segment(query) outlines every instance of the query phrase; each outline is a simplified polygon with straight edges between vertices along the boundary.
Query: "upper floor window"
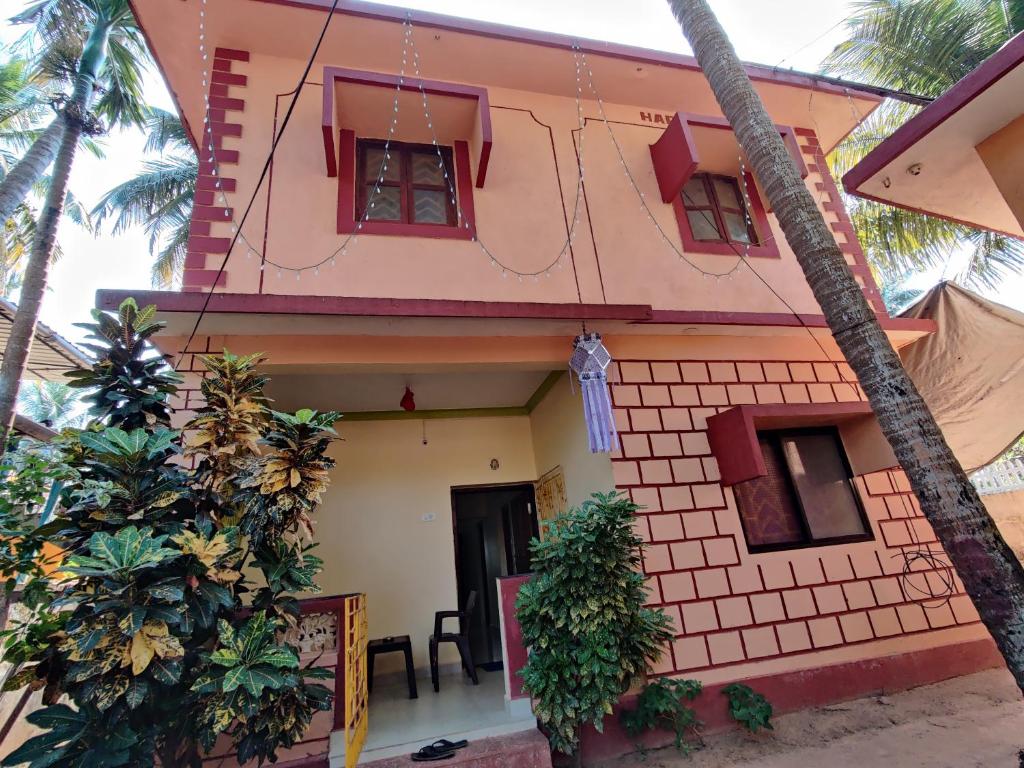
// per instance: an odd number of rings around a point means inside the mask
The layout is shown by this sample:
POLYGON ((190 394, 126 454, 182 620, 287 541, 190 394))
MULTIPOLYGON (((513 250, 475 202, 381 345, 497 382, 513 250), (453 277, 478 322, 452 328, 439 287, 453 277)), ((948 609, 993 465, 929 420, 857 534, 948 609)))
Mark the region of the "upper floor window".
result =
POLYGON ((870 527, 852 484, 852 474, 837 431, 831 428, 808 429, 758 432, 758 440, 768 474, 734 485, 742 525, 750 551, 757 552, 872 539, 870 527))
POLYGON ((702 242, 736 243, 744 245, 758 245, 758 238, 743 200, 738 180, 732 177, 701 173, 693 175, 684 186, 681 194, 687 218, 694 240, 702 242))
POLYGON ((389 145, 377 140, 359 140, 357 144, 357 217, 361 219, 365 212, 367 221, 450 226, 458 226, 458 217, 451 191, 450 180, 454 179, 452 148, 440 147, 441 160, 434 146, 393 142, 389 145), (379 191, 375 191, 379 179, 379 191))

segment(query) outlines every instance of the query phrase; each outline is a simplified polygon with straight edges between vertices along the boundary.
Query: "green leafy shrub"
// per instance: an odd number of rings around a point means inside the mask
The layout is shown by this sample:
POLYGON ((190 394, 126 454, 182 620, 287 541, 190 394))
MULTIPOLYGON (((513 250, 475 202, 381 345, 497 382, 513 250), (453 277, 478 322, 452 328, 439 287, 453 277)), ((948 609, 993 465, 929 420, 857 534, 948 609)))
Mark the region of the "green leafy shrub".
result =
MULTIPOLYGON (((308 554, 312 513, 326 487, 332 460, 325 456, 339 415, 306 410, 293 414, 274 412, 262 392, 266 379, 255 371, 259 356, 203 357, 210 374, 201 385, 206 404, 182 432, 170 429, 170 402, 179 377, 147 349, 146 342, 160 327, 152 307, 141 309, 128 299, 115 317, 97 311, 90 325, 95 366, 73 374, 73 385, 87 390, 93 420, 85 430, 67 430, 56 444, 68 471, 62 471, 61 512, 52 525, 20 533, 33 547, 45 538, 67 553, 59 579, 50 580, 23 563, 0 563, 0 568, 17 570, 49 599, 36 601, 29 620, 12 627, 6 635, 5 659, 21 668, 5 687, 42 689, 46 706, 28 718, 45 732, 16 749, 2 764, 69 768, 175 766, 198 767, 221 734, 228 734, 241 762, 275 760, 277 751, 297 743, 316 712, 330 709, 332 692, 313 680, 329 676, 325 670, 300 667, 298 650, 280 639, 299 613, 295 591, 314 591, 321 560, 308 554), (183 455, 193 461, 191 468, 176 460, 183 455)), ((39 496, 6 487, 0 494, 0 525, 6 513, 39 496)))
POLYGON ((517 601, 517 613, 530 654, 522 675, 525 687, 534 699, 534 709, 554 749, 568 755, 578 751, 580 727, 589 723, 601 730, 605 715, 610 714, 621 695, 658 655, 671 636, 664 613, 644 607, 646 592, 640 566, 641 542, 632 525, 637 506, 624 496, 596 494, 591 499, 550 523, 545 540, 531 542, 534 576, 520 590, 517 601))
POLYGON ((744 684, 734 683, 723 687, 722 694, 728 698, 729 712, 734 720, 749 731, 754 733, 761 729, 773 730, 770 720, 773 714, 773 708, 764 696, 744 684))
POLYGON ((648 684, 637 698, 637 706, 633 709, 621 711, 620 719, 627 734, 635 738, 650 730, 657 728, 664 728, 672 731, 675 736, 675 748, 689 752, 689 745, 686 738, 688 733, 697 733, 700 724, 695 711, 683 702, 695 700, 704 686, 697 680, 659 678, 652 683, 648 684))

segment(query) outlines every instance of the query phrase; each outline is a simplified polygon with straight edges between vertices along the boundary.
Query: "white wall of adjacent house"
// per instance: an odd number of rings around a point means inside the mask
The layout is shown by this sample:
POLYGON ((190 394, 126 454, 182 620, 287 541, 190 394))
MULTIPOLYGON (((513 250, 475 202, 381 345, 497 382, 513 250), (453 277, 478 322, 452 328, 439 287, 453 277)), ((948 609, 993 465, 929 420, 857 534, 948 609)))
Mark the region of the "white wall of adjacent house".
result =
MULTIPOLYGON (((455 486, 532 482, 538 477, 529 416, 452 419, 339 422, 338 429, 344 440, 332 446, 331 455, 338 461, 322 505, 315 513, 317 553, 326 563, 319 579, 324 595, 365 592, 370 636, 410 635, 416 668, 428 668, 427 644, 436 611, 458 609, 451 490, 455 486), (497 460, 497 469, 491 469, 492 458, 497 460)), ((388 654, 377 659, 377 674, 402 670, 401 654, 388 654)), ((458 656, 450 644, 443 644, 441 665, 458 663, 458 656)))

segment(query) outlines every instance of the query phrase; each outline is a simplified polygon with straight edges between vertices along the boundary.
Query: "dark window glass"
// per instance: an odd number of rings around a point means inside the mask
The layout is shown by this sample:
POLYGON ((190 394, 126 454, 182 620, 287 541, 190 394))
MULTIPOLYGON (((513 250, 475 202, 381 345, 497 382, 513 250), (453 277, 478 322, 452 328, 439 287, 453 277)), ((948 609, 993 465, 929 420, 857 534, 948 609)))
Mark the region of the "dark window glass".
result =
POLYGON ((766 475, 733 486, 748 547, 753 551, 759 551, 853 541, 871 538, 871 532, 852 484, 852 475, 837 432, 833 429, 759 432, 759 444, 767 471, 766 475))
POLYGON ((360 140, 357 144, 357 178, 362 180, 358 186, 357 218, 362 218, 365 212, 370 221, 457 226, 457 214, 451 191, 454 177, 451 148, 442 147, 440 160, 434 147, 393 142, 385 149, 384 141, 360 140))
POLYGON ((709 242, 732 242, 757 246, 758 240, 752 222, 748 223, 748 216, 737 178, 706 174, 694 174, 684 186, 681 195, 692 235, 695 240, 709 242))

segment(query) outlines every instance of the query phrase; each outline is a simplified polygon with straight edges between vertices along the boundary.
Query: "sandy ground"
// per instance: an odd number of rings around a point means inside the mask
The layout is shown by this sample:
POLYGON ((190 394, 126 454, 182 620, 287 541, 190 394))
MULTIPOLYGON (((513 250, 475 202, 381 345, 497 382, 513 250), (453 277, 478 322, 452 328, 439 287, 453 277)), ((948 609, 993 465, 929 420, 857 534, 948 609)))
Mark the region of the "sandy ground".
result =
POLYGON ((1011 676, 1004 670, 992 670, 889 696, 868 698, 776 717, 774 731, 762 738, 735 731, 708 736, 704 747, 685 757, 671 748, 625 757, 603 765, 627 768, 876 768, 967 768, 977 766, 989 768, 1024 768, 1019 752, 1024 748, 1024 704, 1011 676))

